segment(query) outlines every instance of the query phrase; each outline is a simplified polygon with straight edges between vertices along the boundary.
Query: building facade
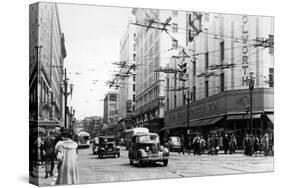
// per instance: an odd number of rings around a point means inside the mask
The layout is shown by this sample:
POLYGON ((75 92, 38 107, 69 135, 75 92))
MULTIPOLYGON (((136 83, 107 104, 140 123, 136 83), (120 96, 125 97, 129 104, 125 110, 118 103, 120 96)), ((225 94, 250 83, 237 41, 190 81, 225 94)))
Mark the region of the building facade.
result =
POLYGON ((136 19, 136 24, 140 24, 136 28, 136 86, 137 84, 136 93, 136 110, 134 115, 136 126, 147 127, 152 132, 158 132, 164 125, 164 107, 166 91, 166 74, 158 70, 161 68, 165 68, 172 60, 173 55, 172 51, 180 45, 186 46, 186 34, 179 32, 180 28, 186 28, 186 13, 175 11, 156 10, 148 9, 141 9, 137 8, 132 11, 136 19), (163 24, 166 20, 169 24, 164 27, 163 24), (157 22, 151 22, 148 20, 153 20, 157 22), (167 28, 167 32, 163 31, 167 28), (149 29, 148 25, 152 26, 149 29))
POLYGON ((126 31, 120 43, 120 69, 119 74, 122 75, 119 80, 120 87, 118 91, 120 98, 118 109, 119 115, 119 119, 118 121, 121 126, 127 129, 133 128, 132 114, 135 110, 135 101, 136 83, 135 85, 136 79, 135 69, 136 61, 136 45, 135 41, 136 35, 135 30, 135 26, 129 23, 127 26, 126 31))
POLYGON ((273 65, 274 61, 273 56, 273 45, 269 45, 267 39, 273 38, 273 17, 238 15, 195 13, 191 12, 189 18, 189 41, 185 49, 188 54, 188 58, 177 60, 169 66, 175 66, 175 64, 184 61, 188 64, 188 79, 184 82, 179 80, 173 82, 175 76, 169 74, 168 78, 170 87, 176 88, 180 85, 184 85, 192 95, 189 107, 189 123, 187 123, 187 113, 188 109, 187 102, 183 100, 186 91, 181 90, 170 92, 168 96, 169 105, 166 106, 165 117, 165 126, 162 130, 168 134, 186 134, 186 129, 192 132, 203 134, 207 134, 211 132, 234 132, 239 137, 243 137, 246 133, 261 134, 273 131, 273 65), (254 85, 252 97, 252 112, 253 123, 252 128, 250 122, 250 115, 247 109, 249 107, 251 100, 249 85, 251 79, 254 81, 254 85), (192 24, 196 23, 198 28, 200 28, 198 33, 192 24), (251 78, 250 75, 255 75, 251 78))
POLYGON ((66 51, 64 41, 64 36, 61 30, 57 5, 54 3, 38 3, 30 5, 30 13, 29 18, 30 22, 29 27, 30 32, 29 39, 29 66, 30 104, 30 120, 36 124, 49 126, 53 125, 58 126, 62 125, 64 111, 63 104, 63 96, 61 90, 61 84, 63 77, 63 63, 66 56, 66 51))
POLYGON ((104 122, 107 126, 108 127, 116 126, 118 121, 118 103, 119 97, 117 92, 116 92, 111 91, 107 93, 104 99, 104 113, 103 120, 104 122))

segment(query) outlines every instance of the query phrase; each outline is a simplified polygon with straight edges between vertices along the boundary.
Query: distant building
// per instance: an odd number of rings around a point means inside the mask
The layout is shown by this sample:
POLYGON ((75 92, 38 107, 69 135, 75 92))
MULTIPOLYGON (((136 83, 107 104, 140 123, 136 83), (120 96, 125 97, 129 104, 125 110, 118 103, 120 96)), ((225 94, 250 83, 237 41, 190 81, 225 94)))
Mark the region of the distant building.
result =
POLYGON ((136 76, 135 72, 136 62, 136 45, 135 41, 136 35, 135 30, 135 26, 129 23, 127 26, 126 31, 120 43, 120 75, 124 75, 119 78, 120 87, 118 91, 119 95, 119 99, 120 99, 118 108, 119 118, 119 124, 128 129, 134 126, 132 119, 132 114, 135 110, 135 106, 136 76))
POLYGON ((103 120, 104 122, 108 127, 116 125, 118 121, 118 97, 119 97, 117 92, 114 92, 112 91, 107 93, 104 99, 104 115, 103 120))
POLYGON ((64 36, 61 30, 57 5, 54 3, 38 3, 30 5, 30 13, 29 18, 30 22, 29 29, 30 32, 29 37, 29 77, 30 109, 30 119, 32 124, 43 126, 58 126, 62 125, 64 110, 63 98, 61 90, 61 84, 63 77, 63 67, 64 59, 66 56, 66 51, 64 41, 64 36))

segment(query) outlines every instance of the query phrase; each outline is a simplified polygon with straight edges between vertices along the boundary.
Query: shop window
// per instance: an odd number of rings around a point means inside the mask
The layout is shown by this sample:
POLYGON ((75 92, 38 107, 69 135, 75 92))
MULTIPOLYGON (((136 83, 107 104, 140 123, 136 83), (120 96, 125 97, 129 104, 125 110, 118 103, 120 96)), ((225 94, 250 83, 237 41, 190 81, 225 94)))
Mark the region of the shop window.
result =
POLYGON ((224 80, 225 82, 224 78, 224 74, 223 72, 220 76, 221 84, 221 92, 225 91, 224 90, 224 80))
POLYGON ((269 87, 273 87, 274 79, 274 77, 273 72, 274 74, 274 69, 273 68, 269 68, 269 87))

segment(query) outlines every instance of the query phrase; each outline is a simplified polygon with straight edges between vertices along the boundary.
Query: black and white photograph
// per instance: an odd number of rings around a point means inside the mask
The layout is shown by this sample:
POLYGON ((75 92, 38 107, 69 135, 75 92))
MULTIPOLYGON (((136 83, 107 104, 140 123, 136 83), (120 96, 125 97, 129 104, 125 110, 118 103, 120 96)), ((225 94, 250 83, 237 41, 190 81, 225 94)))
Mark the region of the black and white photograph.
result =
POLYGON ((253 173, 274 172, 274 23, 274 16, 196 11, 188 7, 183 10, 131 7, 108 6, 49 2, 39 2, 29 4, 29 91, 29 183, 39 186, 51 186, 75 184, 90 184, 144 180, 154 180, 244 174, 253 173))

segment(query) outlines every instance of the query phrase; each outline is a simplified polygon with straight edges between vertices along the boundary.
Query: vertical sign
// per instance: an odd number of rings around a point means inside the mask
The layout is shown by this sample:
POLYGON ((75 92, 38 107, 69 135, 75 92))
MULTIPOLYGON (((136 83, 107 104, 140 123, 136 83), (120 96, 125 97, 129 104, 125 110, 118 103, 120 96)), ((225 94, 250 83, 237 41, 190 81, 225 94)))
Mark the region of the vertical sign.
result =
POLYGON ((249 61, 249 48, 248 43, 249 31, 248 22, 248 18, 245 14, 243 17, 242 15, 242 67, 242 86, 246 86, 248 83, 247 76, 248 78, 249 61))

